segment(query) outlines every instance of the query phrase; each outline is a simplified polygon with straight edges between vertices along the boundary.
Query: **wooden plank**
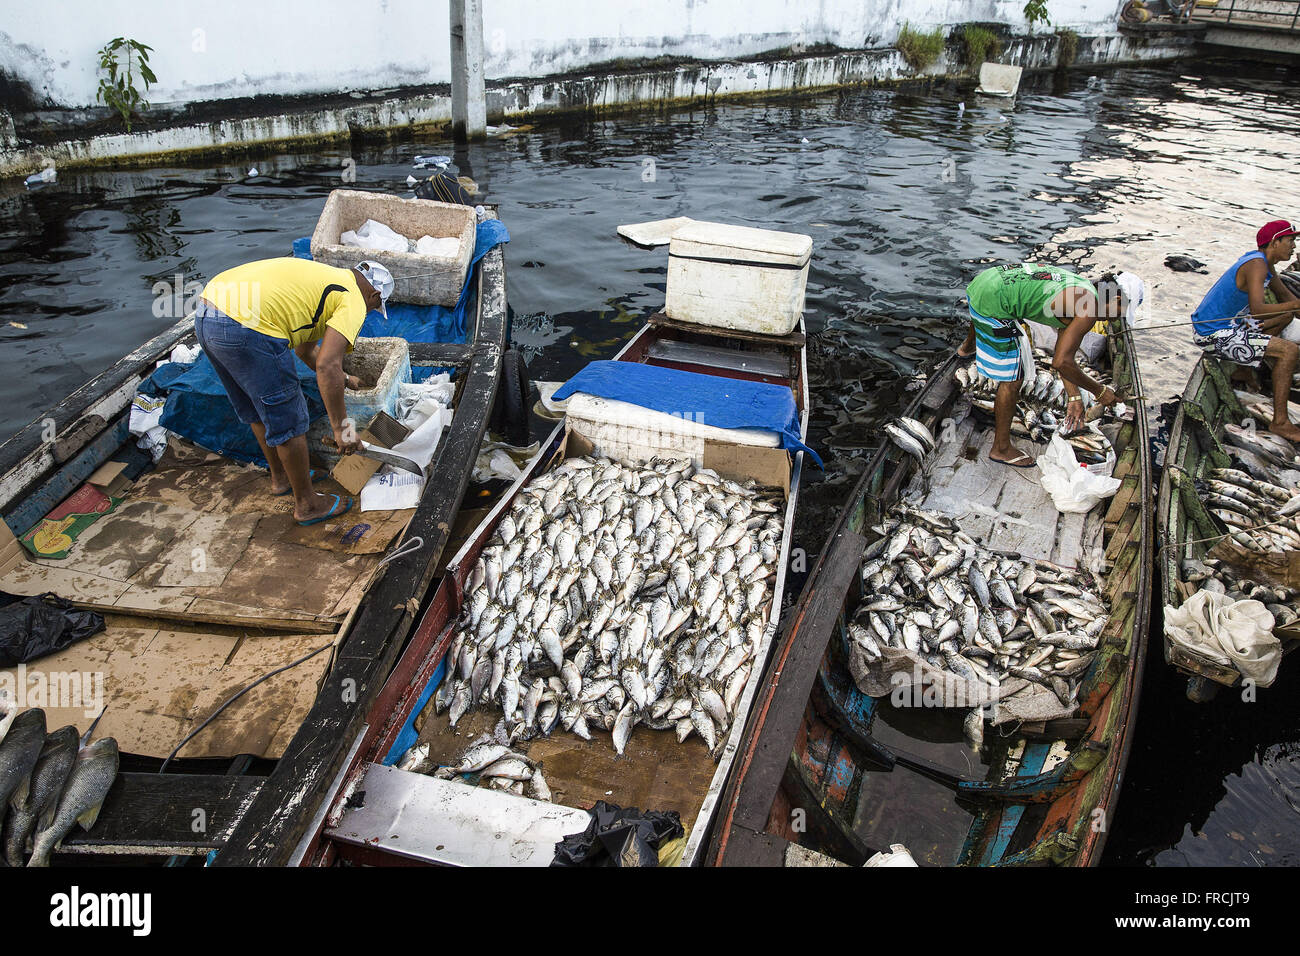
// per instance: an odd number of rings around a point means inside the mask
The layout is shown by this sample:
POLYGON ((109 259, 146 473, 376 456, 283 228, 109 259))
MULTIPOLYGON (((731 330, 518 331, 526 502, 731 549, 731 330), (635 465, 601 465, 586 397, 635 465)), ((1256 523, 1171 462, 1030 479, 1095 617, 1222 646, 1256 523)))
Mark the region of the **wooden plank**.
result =
POLYGON ((1135 481, 1126 481, 1111 499, 1104 520, 1105 524, 1112 525, 1117 523, 1122 515, 1129 507, 1135 496, 1140 493, 1140 484, 1135 481))
POLYGON ((762 734, 755 746, 753 755, 737 794, 735 822, 757 831, 764 829, 771 805, 786 769, 795 736, 813 686, 822 657, 841 611, 851 579, 856 574, 867 542, 863 536, 847 531, 840 531, 818 564, 817 588, 810 593, 806 591, 790 620, 787 637, 774 664, 762 709, 767 713, 762 734))
MULTIPOLYGON (((204 626, 217 626, 260 631, 281 631, 294 634, 330 634, 338 630, 339 621, 303 617, 299 618, 211 613, 169 608, 150 607, 146 609, 128 609, 126 613, 137 613, 148 618, 204 626)), ((124 614, 123 606, 111 603, 79 600, 74 595, 69 598, 76 607, 108 614, 124 614)))
POLYGON ((120 772, 107 796, 95 826, 89 833, 76 826, 63 844, 63 852, 79 854, 111 851, 168 854, 199 854, 223 846, 236 823, 261 789, 263 778, 245 776, 120 772))
POLYGON ((692 333, 705 333, 709 335, 767 344, 785 349, 802 349, 806 343, 806 333, 797 331, 784 336, 768 335, 751 331, 698 326, 693 324, 672 319, 663 313, 654 313, 646 319, 646 324, 692 333))
POLYGON ((478 290, 479 311, 474 354, 451 426, 438 451, 431 473, 439 475, 444 481, 424 495, 404 539, 421 538, 424 546, 387 564, 383 577, 369 592, 312 709, 254 803, 238 825, 216 862, 217 866, 284 865, 296 849, 335 777, 342 771, 348 750, 413 626, 420 601, 429 589, 467 484, 495 398, 506 327, 506 274, 503 250, 499 245, 481 260, 478 290))
POLYGON ((118 418, 75 456, 64 464, 29 495, 18 500, 3 518, 14 534, 20 537, 37 524, 43 517, 84 483, 86 479, 129 438, 129 417, 124 414, 118 418))
POLYGON ((75 428, 80 420, 97 415, 105 419, 112 419, 129 404, 139 382, 152 371, 156 361, 176 344, 193 335, 193 321, 187 317, 125 356, 106 371, 93 378, 47 412, 0 445, 0 509, 7 509, 11 502, 32 492, 54 466, 53 443, 47 439, 52 429, 55 441, 75 428))
POLYGON ((763 867, 768 868, 784 866, 786 851, 790 845, 784 838, 736 824, 731 827, 726 844, 727 850, 724 858, 720 861, 721 865, 729 867, 763 867))
POLYGON ((472 357, 473 345, 456 343, 418 343, 412 342, 408 344, 411 364, 422 366, 461 366, 468 365, 472 357))

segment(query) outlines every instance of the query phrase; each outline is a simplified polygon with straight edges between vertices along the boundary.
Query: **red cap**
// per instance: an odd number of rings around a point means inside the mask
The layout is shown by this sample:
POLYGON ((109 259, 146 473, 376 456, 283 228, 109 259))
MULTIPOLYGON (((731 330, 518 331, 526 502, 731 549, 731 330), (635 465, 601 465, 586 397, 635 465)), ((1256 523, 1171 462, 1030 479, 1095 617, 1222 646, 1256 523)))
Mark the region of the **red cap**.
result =
POLYGON ((1276 220, 1268 223, 1257 232, 1257 247, 1263 248, 1276 239, 1291 236, 1300 235, 1287 220, 1276 220))

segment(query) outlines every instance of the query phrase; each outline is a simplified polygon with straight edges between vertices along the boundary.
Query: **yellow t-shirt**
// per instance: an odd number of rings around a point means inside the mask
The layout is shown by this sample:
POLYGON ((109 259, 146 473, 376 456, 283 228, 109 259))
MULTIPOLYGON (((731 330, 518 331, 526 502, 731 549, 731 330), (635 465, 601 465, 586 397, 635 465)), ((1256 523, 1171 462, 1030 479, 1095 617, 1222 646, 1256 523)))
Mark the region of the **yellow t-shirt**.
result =
POLYGON ((270 336, 287 340, 291 348, 321 339, 326 327, 333 328, 347 339, 350 352, 367 313, 365 301, 352 271, 297 257, 281 257, 247 263, 219 273, 203 289, 201 297, 244 326, 270 336))

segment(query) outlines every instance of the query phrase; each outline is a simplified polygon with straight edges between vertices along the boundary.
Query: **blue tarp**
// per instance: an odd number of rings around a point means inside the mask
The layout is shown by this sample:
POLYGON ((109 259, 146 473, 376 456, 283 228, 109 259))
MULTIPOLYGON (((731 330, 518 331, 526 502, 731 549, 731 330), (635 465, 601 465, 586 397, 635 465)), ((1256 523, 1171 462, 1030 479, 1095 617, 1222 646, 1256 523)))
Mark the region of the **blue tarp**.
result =
MULTIPOLYGON (((205 355, 189 366, 171 362, 159 368, 140 388, 148 394, 168 396, 160 424, 200 446, 236 460, 267 466, 251 430, 237 419, 223 387, 205 355)), ((476 264, 489 250, 510 239, 506 226, 498 220, 487 220, 477 225, 475 252, 459 301, 453 309, 397 303, 389 304, 387 321, 379 312, 369 312, 360 334, 367 337, 398 336, 412 342, 464 343, 467 339, 466 316, 476 264)), ((297 370, 312 421, 327 415, 313 371, 297 359, 297 370)), ((311 260, 309 236, 293 242, 293 255, 311 260)), ((418 382, 441 370, 425 366, 412 368, 413 379, 418 382)))
MULTIPOLYGON (((237 418, 223 386, 206 355, 202 353, 193 364, 165 363, 142 383, 139 390, 151 395, 167 395, 167 400, 160 421, 162 426, 202 447, 236 460, 267 466, 251 430, 237 418)), ((297 375, 307 402, 309 417, 314 420, 327 414, 317 384, 315 374, 305 363, 295 357, 297 375)))
POLYGON ((777 432, 781 437, 783 447, 791 451, 806 451, 819 468, 823 467, 819 456, 801 441, 798 412, 791 389, 783 386, 721 377, 631 362, 597 361, 589 364, 554 393, 554 400, 563 400, 579 391, 609 399, 626 402, 719 428, 762 429, 777 432))

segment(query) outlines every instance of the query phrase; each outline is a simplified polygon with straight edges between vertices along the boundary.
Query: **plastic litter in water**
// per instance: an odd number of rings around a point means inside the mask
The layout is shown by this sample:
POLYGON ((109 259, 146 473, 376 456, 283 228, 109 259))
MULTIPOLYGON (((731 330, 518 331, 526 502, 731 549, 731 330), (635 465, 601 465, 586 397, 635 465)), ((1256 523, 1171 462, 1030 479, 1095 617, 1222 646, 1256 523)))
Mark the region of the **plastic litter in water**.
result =
POLYGON ((416 155, 413 160, 415 167, 432 166, 445 167, 451 163, 451 157, 443 155, 434 155, 424 156, 416 155))
POLYGON ((38 173, 32 174, 25 178, 25 183, 28 187, 32 186, 56 181, 57 177, 57 173, 54 167, 50 166, 38 173))

